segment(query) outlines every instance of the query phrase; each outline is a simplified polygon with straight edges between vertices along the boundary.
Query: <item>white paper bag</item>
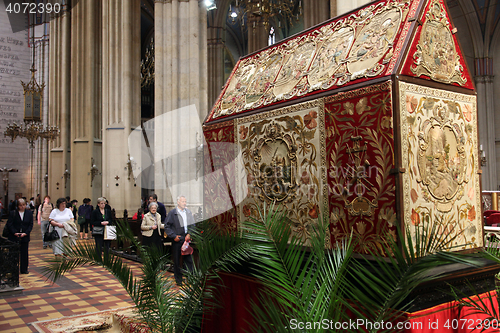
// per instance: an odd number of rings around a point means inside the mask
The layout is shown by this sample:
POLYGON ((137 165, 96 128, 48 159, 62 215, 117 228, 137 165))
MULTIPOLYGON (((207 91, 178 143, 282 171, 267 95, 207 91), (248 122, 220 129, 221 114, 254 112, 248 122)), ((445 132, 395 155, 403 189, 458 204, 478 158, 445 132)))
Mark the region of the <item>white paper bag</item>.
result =
POLYGON ((106 225, 104 231, 104 240, 115 240, 117 239, 116 230, 116 226, 110 226, 106 225))

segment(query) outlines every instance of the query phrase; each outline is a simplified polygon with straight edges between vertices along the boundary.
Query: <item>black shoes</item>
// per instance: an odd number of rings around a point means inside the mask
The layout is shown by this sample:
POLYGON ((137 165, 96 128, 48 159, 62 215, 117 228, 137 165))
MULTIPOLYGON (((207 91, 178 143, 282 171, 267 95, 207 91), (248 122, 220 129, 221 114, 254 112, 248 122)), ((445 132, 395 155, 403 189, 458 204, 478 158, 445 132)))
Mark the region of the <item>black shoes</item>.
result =
POLYGON ((29 274, 29 271, 25 271, 27 272, 21 272, 21 274, 29 274))

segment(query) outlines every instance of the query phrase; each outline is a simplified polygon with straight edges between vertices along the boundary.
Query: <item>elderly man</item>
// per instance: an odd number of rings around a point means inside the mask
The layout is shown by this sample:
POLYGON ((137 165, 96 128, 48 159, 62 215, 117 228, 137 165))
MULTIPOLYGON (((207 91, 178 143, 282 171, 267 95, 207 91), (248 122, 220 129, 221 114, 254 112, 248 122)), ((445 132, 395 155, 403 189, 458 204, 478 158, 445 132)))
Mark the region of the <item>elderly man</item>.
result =
MULTIPOLYGON (((182 285, 182 281, 183 275, 180 266, 181 248, 185 240, 186 241, 192 241, 189 232, 194 226, 195 222, 192 214, 190 210, 186 208, 187 202, 185 196, 179 196, 177 199, 177 207, 171 210, 168 214, 166 220, 165 227, 168 237, 172 239, 172 256, 174 264, 174 275, 177 285, 182 285)), ((193 270, 193 264, 192 255, 184 255, 183 261, 189 270, 193 270)))

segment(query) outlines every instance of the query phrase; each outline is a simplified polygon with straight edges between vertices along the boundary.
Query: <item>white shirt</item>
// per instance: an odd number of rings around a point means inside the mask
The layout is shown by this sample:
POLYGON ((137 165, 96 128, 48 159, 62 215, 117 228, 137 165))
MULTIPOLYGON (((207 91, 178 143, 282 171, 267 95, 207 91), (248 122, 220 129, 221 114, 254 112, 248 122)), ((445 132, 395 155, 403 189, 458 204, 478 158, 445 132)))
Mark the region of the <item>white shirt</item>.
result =
POLYGON ((22 221, 23 221, 24 215, 25 212, 23 211, 24 212, 19 212, 19 213, 21 220, 22 221))
POLYGON ((69 208, 65 208, 62 212, 58 209, 57 208, 52 210, 48 219, 56 221, 58 223, 66 222, 74 218, 74 216, 72 212, 69 208))
POLYGON ((183 224, 186 235, 187 233, 187 218, 186 209, 182 210, 179 209, 179 207, 177 207, 177 210, 180 215, 181 215, 182 219, 181 223, 183 224))

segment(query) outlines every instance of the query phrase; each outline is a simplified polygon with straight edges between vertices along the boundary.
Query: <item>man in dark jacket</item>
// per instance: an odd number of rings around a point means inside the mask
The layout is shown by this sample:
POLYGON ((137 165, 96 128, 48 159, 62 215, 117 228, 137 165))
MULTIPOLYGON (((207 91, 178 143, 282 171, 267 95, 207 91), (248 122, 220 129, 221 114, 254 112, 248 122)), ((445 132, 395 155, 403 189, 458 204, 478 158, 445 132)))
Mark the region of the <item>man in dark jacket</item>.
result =
POLYGON ((28 251, 30 239, 30 234, 33 227, 33 212, 26 208, 26 201, 21 198, 17 200, 17 209, 10 212, 6 226, 9 231, 8 239, 13 242, 19 243, 20 247, 20 274, 29 274, 28 269, 28 251))
MULTIPOLYGON (((186 208, 187 202, 186 198, 180 195, 177 199, 177 207, 171 210, 168 214, 166 219, 165 230, 167 236, 173 240, 172 245, 172 257, 174 264, 174 275, 177 285, 182 285, 182 281, 183 275, 180 267, 181 247, 185 241, 190 242, 191 240, 191 236, 189 232, 195 227, 195 222, 192 214, 190 210, 186 208)), ((193 270, 193 264, 192 255, 183 255, 183 261, 189 270, 193 270)))

